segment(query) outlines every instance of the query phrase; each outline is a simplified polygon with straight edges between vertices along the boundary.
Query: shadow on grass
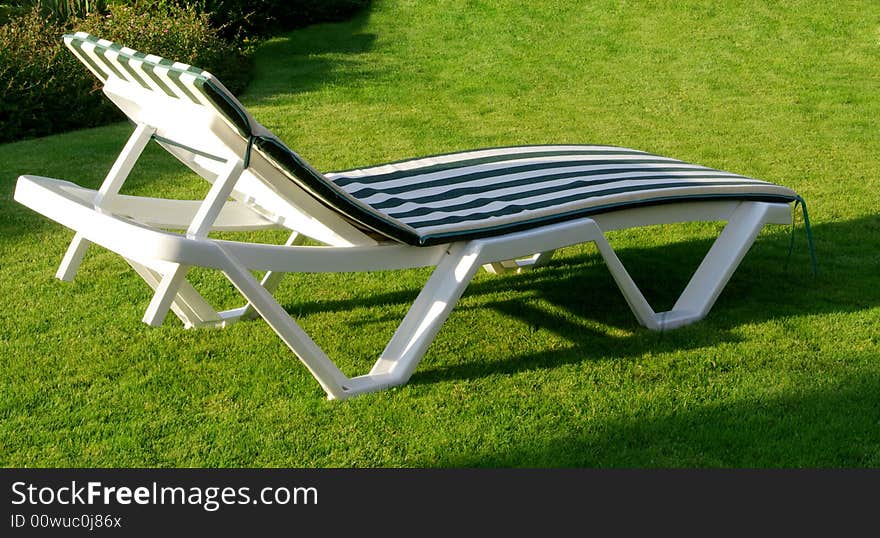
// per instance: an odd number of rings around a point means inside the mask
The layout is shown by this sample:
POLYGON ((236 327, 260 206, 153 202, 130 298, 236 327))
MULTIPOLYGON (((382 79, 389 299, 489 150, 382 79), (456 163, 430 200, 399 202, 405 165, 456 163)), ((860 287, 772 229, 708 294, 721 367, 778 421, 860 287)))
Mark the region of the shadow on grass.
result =
POLYGON ((365 68, 358 60, 358 55, 371 50, 377 35, 362 31, 369 19, 370 11, 369 6, 348 21, 316 25, 296 30, 272 39, 260 45, 256 52, 253 82, 242 95, 243 101, 249 105, 261 104, 276 95, 301 93, 319 88, 344 78, 346 83, 366 74, 365 68))
POLYGON ((593 431, 569 429, 554 436, 551 431, 537 437, 533 431, 514 435, 504 449, 488 449, 482 452, 452 455, 443 461, 433 460, 425 464, 447 467, 513 467, 527 465, 531 467, 758 467, 880 467, 880 374, 841 379, 821 387, 794 387, 791 395, 780 397, 761 395, 729 405, 694 405, 679 411, 650 414, 597 424, 593 431))
MULTIPOLYGON (((641 356, 647 353, 693 349, 739 340, 733 330, 742 325, 795 316, 853 312, 880 306, 880 215, 814 226, 821 274, 812 276, 807 249, 803 241, 803 230, 798 229, 798 241, 787 267, 788 227, 760 236, 705 319, 696 324, 664 333, 653 332, 639 326, 598 254, 584 254, 553 259, 548 266, 523 274, 481 278, 466 289, 464 303, 454 309, 447 324, 455 324, 458 314, 469 309, 491 308, 532 331, 548 331, 569 343, 563 348, 501 358, 495 357, 444 366, 425 365, 412 376, 411 384, 468 379, 554 367, 610 357, 621 359, 641 356), (494 300, 493 294, 517 295, 509 300, 494 300)), ((659 247, 621 249, 618 254, 656 311, 670 308, 709 246, 711 239, 680 242, 659 247)), ((294 316, 396 305, 405 310, 420 290, 413 289, 340 300, 295 302, 284 306, 294 316)), ((351 330, 370 331, 368 323, 351 330)))

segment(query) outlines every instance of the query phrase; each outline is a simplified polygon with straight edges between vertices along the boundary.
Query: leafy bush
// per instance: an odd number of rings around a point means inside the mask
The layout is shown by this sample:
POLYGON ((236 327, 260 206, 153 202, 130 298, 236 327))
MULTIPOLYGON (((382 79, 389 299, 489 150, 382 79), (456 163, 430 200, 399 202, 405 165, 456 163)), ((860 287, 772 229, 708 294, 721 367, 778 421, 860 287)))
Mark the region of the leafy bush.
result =
POLYGON ((29 4, 38 7, 45 16, 50 16, 62 21, 66 21, 72 18, 79 17, 84 17, 92 14, 105 13, 107 9, 106 0, 30 0, 29 4))
POLYGON ((200 0, 185 3, 180 0, 20 0, 0 5, 0 118, 0 143, 102 124, 121 119, 121 113, 101 95, 99 83, 62 44, 61 36, 67 32, 84 31, 144 52, 191 64, 212 72, 235 94, 245 88, 250 76, 249 61, 236 43, 266 35, 315 23, 343 20, 367 6, 371 0, 200 0))
POLYGON ((0 28, 0 93, 3 97, 0 101, 0 142, 45 135, 74 127, 96 125, 119 117, 102 106, 94 107, 101 97, 96 93, 92 75, 81 68, 75 58, 65 50, 59 39, 66 29, 53 19, 46 19, 35 8, 0 28))
POLYGON ((194 8, 177 7, 173 5, 159 10, 142 11, 130 6, 111 4, 108 16, 91 16, 76 22, 75 30, 87 32, 143 52, 190 64, 208 70, 220 79, 235 94, 245 88, 249 79, 249 61, 239 49, 222 39, 211 25, 206 14, 197 12, 194 8))
MULTIPOLYGON (((198 11, 208 14, 212 22, 225 37, 237 39, 259 37, 282 31, 298 28, 321 22, 343 21, 369 5, 370 0, 197 0, 186 4, 194 6, 198 11)), ((170 0, 157 0, 164 4, 170 0)))
POLYGON ((27 10, 19 6, 6 4, 0 4, 0 25, 7 24, 10 20, 26 11, 27 10))
POLYGON ((61 37, 66 32, 85 31, 139 50, 198 66, 214 73, 234 92, 242 91, 248 81, 249 71, 247 60, 238 49, 221 39, 209 24, 207 16, 186 8, 171 7, 144 13, 123 5, 110 5, 108 15, 93 15, 83 18, 72 17, 65 24, 52 17, 46 18, 37 7, 0 27, 0 126, 0 143, 102 124, 122 119, 121 113, 100 93, 100 82, 64 47, 61 37))
POLYGON ((51 17, 58 21, 65 21, 74 17, 83 17, 93 13, 106 13, 107 7, 107 0, 12 0, 8 3, 0 4, 0 25, 5 24, 16 17, 28 12, 36 6, 46 18, 51 17))

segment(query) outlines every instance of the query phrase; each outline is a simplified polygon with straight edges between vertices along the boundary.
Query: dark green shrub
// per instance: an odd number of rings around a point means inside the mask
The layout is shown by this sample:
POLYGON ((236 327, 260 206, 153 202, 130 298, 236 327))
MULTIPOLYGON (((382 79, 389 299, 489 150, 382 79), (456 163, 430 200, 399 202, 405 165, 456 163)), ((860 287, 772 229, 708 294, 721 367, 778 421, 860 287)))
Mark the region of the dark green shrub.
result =
POLYGON ((50 134, 78 128, 95 126, 122 119, 122 115, 100 92, 98 80, 62 45, 62 34, 73 31, 85 31, 139 50, 197 66, 215 73, 232 92, 240 92, 248 82, 249 68, 246 58, 237 49, 220 38, 209 24, 206 16, 189 9, 172 7, 165 10, 140 13, 126 6, 111 5, 109 15, 93 15, 82 19, 71 18, 66 25, 53 18, 45 18, 37 8, 0 27, 0 143, 50 134))
POLYGON ((106 0, 29 0, 22 3, 31 7, 38 7, 44 16, 53 18, 60 21, 66 21, 72 18, 89 16, 90 14, 105 13, 107 9, 107 4, 106 0))
POLYGON ((212 72, 235 94, 244 89, 250 77, 249 61, 238 46, 233 43, 315 23, 342 20, 365 8, 371 0, 200 0, 185 3, 180 0, 112 0, 108 3, 102 0, 21 0, 1 6, 7 8, 0 12, 0 143, 104 124, 121 118, 121 113, 101 95, 98 82, 63 45, 60 37, 67 32, 84 31, 144 52, 191 64, 212 72))
POLYGON ((0 142, 40 136, 76 127, 97 125, 119 117, 106 107, 93 105, 102 98, 96 91, 92 75, 84 71, 77 60, 62 47, 61 36, 65 30, 63 26, 51 19, 46 19, 35 9, 13 19, 10 23, 0 27, 0 138, 0 142))
POLYGON ((27 11, 27 9, 16 5, 0 4, 0 25, 5 24, 15 17, 20 15, 27 11))
MULTIPOLYGON (((259 37, 282 31, 298 28, 321 22, 331 22, 345 20, 369 5, 370 0, 197 0, 186 4, 193 6, 201 12, 209 14, 213 24, 225 37, 237 39, 259 37)), ((164 4, 170 0, 157 0, 164 4)))
POLYGON ((217 31, 211 26, 206 14, 197 12, 194 8, 183 8, 172 5, 163 9, 143 11, 127 5, 110 5, 108 16, 92 16, 79 20, 75 25, 75 30, 87 32, 143 52, 190 64, 209 71, 219 78, 234 94, 243 91, 249 80, 249 61, 240 50, 218 36, 217 31))

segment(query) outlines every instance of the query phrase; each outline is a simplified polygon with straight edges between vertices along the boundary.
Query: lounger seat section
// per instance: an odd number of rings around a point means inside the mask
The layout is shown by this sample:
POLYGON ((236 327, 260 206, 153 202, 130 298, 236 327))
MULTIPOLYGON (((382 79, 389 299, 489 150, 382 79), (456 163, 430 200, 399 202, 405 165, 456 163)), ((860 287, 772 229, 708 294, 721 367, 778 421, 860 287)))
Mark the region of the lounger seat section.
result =
POLYGON ((671 202, 728 199, 789 203, 798 197, 793 190, 764 181, 627 148, 589 145, 558 145, 493 148, 426 157, 366 168, 324 174, 350 195, 396 223, 411 228, 422 245, 491 236, 610 211, 671 202))

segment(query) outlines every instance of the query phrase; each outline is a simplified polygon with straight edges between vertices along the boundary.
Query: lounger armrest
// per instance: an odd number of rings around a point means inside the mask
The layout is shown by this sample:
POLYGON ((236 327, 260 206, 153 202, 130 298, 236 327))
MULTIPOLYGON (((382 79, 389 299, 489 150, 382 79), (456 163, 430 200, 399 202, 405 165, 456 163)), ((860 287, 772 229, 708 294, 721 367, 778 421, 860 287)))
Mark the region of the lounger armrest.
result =
POLYGON ((75 184, 57 179, 25 175, 18 178, 14 195, 16 201, 83 235, 88 240, 118 253, 124 257, 135 259, 149 259, 216 268, 222 268, 223 259, 212 241, 190 239, 184 236, 149 227, 125 218, 99 211, 75 194, 75 184))

